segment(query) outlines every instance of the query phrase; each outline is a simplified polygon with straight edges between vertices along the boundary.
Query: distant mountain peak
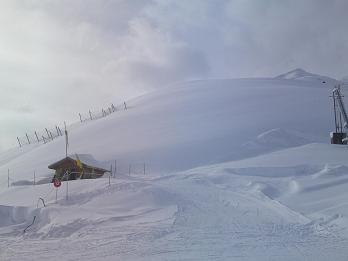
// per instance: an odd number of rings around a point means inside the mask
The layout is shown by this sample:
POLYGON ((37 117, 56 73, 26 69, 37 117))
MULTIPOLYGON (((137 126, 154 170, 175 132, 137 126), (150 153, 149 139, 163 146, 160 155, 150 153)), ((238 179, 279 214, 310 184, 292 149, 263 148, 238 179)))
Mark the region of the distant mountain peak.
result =
POLYGON ((298 80, 315 81, 316 81, 324 83, 333 83, 337 82, 336 80, 327 76, 323 76, 321 75, 315 74, 308 72, 301 68, 297 68, 295 69, 290 71, 286 73, 276 76, 275 79, 276 79, 298 80))
POLYGON ((297 79, 305 77, 311 77, 315 76, 318 77, 322 77, 319 75, 313 74, 308 72, 301 68, 297 68, 295 69, 280 75, 279 75, 274 78, 281 79, 297 79))

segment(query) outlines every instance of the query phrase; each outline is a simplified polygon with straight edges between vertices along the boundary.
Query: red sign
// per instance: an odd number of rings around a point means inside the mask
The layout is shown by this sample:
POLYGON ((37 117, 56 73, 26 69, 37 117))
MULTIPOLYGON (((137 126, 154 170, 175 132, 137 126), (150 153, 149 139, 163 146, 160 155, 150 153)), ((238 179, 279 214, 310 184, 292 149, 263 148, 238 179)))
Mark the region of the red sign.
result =
POLYGON ((55 179, 53 183, 54 183, 54 187, 58 188, 59 187, 61 186, 61 181, 59 179, 55 179))

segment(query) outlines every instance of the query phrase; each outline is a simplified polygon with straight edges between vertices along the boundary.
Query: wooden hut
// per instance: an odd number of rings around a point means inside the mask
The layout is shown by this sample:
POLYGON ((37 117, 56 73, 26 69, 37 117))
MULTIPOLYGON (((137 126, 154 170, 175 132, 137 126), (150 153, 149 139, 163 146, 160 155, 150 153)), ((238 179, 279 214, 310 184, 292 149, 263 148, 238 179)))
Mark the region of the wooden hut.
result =
POLYGON ((105 172, 109 172, 109 170, 104 169, 99 162, 94 159, 91 155, 87 154, 74 154, 64 158, 48 166, 49 169, 55 170, 55 177, 61 180, 65 180, 70 179, 68 180, 83 179, 89 179, 98 178, 104 175, 105 172))

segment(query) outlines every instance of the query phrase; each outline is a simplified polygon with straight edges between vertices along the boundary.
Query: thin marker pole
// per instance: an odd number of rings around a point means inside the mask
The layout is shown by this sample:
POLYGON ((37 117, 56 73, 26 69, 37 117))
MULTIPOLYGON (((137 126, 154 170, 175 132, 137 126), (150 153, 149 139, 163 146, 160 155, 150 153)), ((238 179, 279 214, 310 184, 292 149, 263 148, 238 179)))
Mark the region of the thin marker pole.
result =
POLYGON ((52 142, 53 140, 54 139, 51 131, 49 131, 52 142))
POLYGON ((50 135, 47 128, 45 128, 47 134, 48 140, 50 137, 50 135))
POLYGON ((65 144, 66 142, 65 146, 66 144, 65 149, 65 153, 67 159, 68 151, 68 134, 66 126, 66 122, 64 120, 65 135, 65 144))
POLYGON ((28 139, 28 144, 30 144, 30 142, 28 134, 26 132, 27 141, 28 139))
POLYGON ((39 143, 39 139, 36 131, 35 130, 35 135, 37 139, 38 144, 39 143))
POLYGON ((114 179, 116 177, 117 169, 117 162, 115 159, 114 172, 114 179))
POLYGON ((112 163, 110 167, 109 181, 109 187, 111 185, 111 181, 112 171, 113 167, 112 169, 112 163))
POLYGON ((337 119, 336 106, 335 91, 333 94, 333 101, 334 111, 334 115, 335 125, 336 133, 338 132, 337 119))
POLYGON ((69 176, 69 171, 66 172, 67 176, 66 189, 66 200, 68 200, 68 190, 69 176))
POLYGON ((20 147, 22 147, 22 146, 18 137, 17 136, 17 140, 18 142, 20 147))

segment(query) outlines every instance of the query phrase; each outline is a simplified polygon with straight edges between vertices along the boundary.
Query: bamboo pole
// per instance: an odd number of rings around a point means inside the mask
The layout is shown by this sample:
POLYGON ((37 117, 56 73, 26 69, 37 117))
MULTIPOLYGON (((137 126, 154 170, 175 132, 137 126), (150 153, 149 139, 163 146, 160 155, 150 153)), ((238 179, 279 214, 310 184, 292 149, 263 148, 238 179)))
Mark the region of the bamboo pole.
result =
POLYGON ((38 144, 39 143, 39 139, 36 131, 35 130, 35 135, 37 139, 38 144))
POLYGON ((30 140, 28 134, 26 132, 27 141, 28 139, 28 144, 30 144, 30 140))
POLYGON ((49 132, 47 128, 45 128, 47 135, 48 138, 49 140, 50 136, 49 132))
POLYGON ((51 131, 49 131, 52 142, 53 140, 54 139, 51 131))

